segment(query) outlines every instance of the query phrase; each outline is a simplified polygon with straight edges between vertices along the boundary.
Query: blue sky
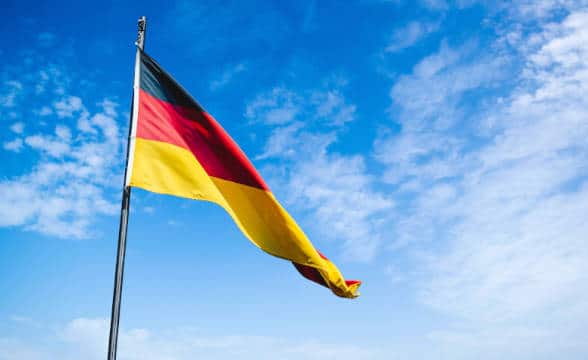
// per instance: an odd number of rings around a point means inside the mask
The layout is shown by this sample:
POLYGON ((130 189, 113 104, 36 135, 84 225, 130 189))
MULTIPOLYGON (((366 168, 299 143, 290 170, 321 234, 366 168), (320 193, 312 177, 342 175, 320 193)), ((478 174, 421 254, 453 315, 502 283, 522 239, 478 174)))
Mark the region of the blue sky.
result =
POLYGON ((3 2, 0 30, 0 359, 105 359, 116 244, 125 141, 132 84, 136 19, 143 14, 148 18, 146 49, 212 113, 247 153, 275 193, 317 246, 349 277, 363 280, 362 297, 352 301, 336 298, 330 292, 301 278, 289 263, 266 255, 248 242, 222 210, 214 205, 133 190, 119 352, 119 359, 554 359, 585 359, 588 353, 588 158, 588 65, 588 4, 583 1, 554 0, 520 1, 322 1, 140 2, 3 2))

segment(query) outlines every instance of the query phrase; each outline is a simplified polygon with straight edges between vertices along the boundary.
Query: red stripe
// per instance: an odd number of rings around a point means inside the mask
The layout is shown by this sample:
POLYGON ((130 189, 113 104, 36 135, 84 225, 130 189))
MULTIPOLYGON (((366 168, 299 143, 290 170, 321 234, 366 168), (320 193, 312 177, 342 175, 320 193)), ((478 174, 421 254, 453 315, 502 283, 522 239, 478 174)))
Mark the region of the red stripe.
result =
POLYGON ((292 262, 292 263, 301 275, 307 279, 326 287, 328 287, 328 286, 321 275, 320 274, 318 270, 312 267, 292 262))
POLYGON ((268 187, 246 156, 238 146, 211 115, 200 110, 171 104, 154 97, 143 90, 140 90, 137 132, 137 137, 149 140, 154 140, 169 143, 186 149, 192 152, 208 174, 208 175, 270 191, 268 187))
MULTIPOLYGON (((310 280, 326 287, 329 287, 325 281, 318 270, 315 268, 301 264, 293 262, 292 263, 302 276, 310 280)), ((361 281, 357 280, 345 280, 346 285, 349 286, 357 284, 361 284, 361 281)), ((319 251, 317 249, 317 252, 321 258, 325 260, 330 262, 330 260, 319 251)))
POLYGON ((346 280, 345 282, 347 286, 349 286, 357 284, 361 284, 362 282, 358 280, 346 280))

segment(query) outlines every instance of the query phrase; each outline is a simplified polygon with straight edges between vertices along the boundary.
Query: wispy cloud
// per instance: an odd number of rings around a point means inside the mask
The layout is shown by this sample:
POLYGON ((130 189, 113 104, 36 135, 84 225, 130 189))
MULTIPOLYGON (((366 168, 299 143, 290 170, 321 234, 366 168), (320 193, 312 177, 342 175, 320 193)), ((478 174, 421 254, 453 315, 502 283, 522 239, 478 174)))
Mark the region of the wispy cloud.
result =
POLYGON ((23 146, 23 140, 19 138, 17 138, 10 141, 7 141, 3 143, 3 148, 6 150, 15 152, 19 152, 22 150, 23 146))
POLYGON ((426 7, 432 10, 442 10, 447 9, 449 5, 448 1, 444 0, 421 0, 421 3, 426 7))
POLYGON ((21 93, 23 89, 23 86, 21 82, 16 80, 8 80, 4 82, 4 83, 1 89, 0 96, 0 106, 8 108, 14 107, 16 99, 21 93))
MULTIPOLYGON (((476 4, 484 4, 489 3, 496 6, 496 3, 502 4, 502 2, 498 2, 481 0, 420 0, 421 5, 427 9, 431 11, 446 11, 452 8, 456 8, 460 9, 467 8, 476 4)), ((503 3, 508 4, 508 1, 503 3)))
POLYGON ((438 30, 440 26, 440 22, 426 22, 412 21, 405 26, 394 31, 391 41, 384 51, 389 52, 398 52, 404 49, 411 47, 430 34, 438 30))
POLYGON ((306 223, 319 234, 341 244, 345 257, 357 260, 369 260, 374 256, 382 238, 377 230, 385 215, 385 211, 392 207, 392 201, 374 189, 374 177, 368 173, 364 157, 357 155, 342 155, 329 150, 346 124, 356 118, 356 107, 345 98, 343 85, 339 83, 327 87, 297 92, 280 86, 259 95, 247 106, 246 115, 251 121, 259 121, 272 128, 263 153, 257 158, 273 161, 265 170, 272 175, 270 181, 280 189, 275 193, 280 198, 284 198, 287 204, 304 211, 307 215, 306 223))
POLYGON ((238 64, 229 66, 222 73, 219 77, 215 79, 210 82, 210 88, 213 92, 222 88, 232 81, 234 77, 243 72, 248 68, 246 66, 243 62, 238 64))
MULTIPOLYGON (((223 335, 211 336, 195 330, 183 328, 167 330, 160 332, 149 329, 135 328, 127 330, 123 328, 120 332, 119 339, 118 354, 121 359, 130 360, 172 359, 179 360, 199 358, 210 359, 253 359, 257 360, 272 359, 296 360, 300 359, 319 360, 372 359, 381 358, 381 350, 366 348, 354 345, 321 342, 314 340, 292 340, 270 336, 248 335, 223 335)), ((81 359, 96 360, 105 358, 108 332, 108 320, 99 318, 76 318, 52 333, 43 334, 45 338, 51 339, 52 346, 40 341, 20 338, 0 339, 0 359, 40 360, 59 359, 68 360, 81 359)))
POLYGON ((23 122, 16 122, 10 126, 10 130, 15 133, 18 134, 22 134, 25 126, 23 122))
POLYGON ((587 36, 588 13, 578 10, 559 22, 540 22, 543 28, 533 33, 521 33, 517 48, 503 48, 509 41, 501 37, 487 54, 468 59, 469 48, 452 49, 443 44, 439 52, 425 59, 413 69, 413 73, 398 80, 390 95, 400 111, 401 133, 390 132, 375 144, 378 158, 389 167, 388 180, 397 186, 397 196, 408 193, 414 195, 400 205, 412 210, 401 216, 396 228, 402 242, 418 249, 427 270, 421 276, 420 301, 456 318, 456 326, 431 334, 435 340, 448 346, 452 358, 467 352, 513 354, 529 358, 534 354, 552 354, 585 348, 579 330, 587 322, 588 274, 588 226, 584 218, 588 210, 588 148, 584 140, 588 135, 588 103, 585 98, 587 66, 581 59, 588 57, 587 36), (504 79, 505 69, 514 83, 507 95, 493 88, 495 79, 504 79), (483 91, 486 101, 468 109, 462 105, 472 91, 483 91), (521 68, 509 67, 504 54, 520 58, 521 68), (417 89, 429 89, 420 96, 417 89), (517 351, 522 345, 527 351, 517 351), (464 352, 454 349, 471 349, 464 352))
POLYGON ((116 212, 116 206, 109 194, 113 178, 120 173, 122 147, 117 119, 116 103, 106 100, 96 106, 87 106, 79 96, 68 93, 71 79, 63 79, 64 70, 55 65, 40 63, 35 68, 31 62, 27 64, 29 73, 23 74, 18 87, 29 89, 27 95, 33 101, 44 104, 42 113, 38 113, 28 107, 27 102, 15 97, 8 105, 24 117, 9 127, 18 138, 3 143, 3 149, 27 155, 22 164, 30 164, 29 168, 23 167, 17 176, 5 176, 0 182, 0 226, 5 227, 19 226, 25 229, 63 238, 83 238, 93 235, 93 227, 98 215, 110 215, 116 212), (48 93, 35 91, 35 86, 40 82, 61 90, 48 93), (46 71, 54 74, 56 78, 45 78, 46 71), (44 121, 37 121, 42 116, 44 121))
POLYGON ((556 14, 561 14, 566 12, 566 9, 574 8, 579 6, 586 5, 582 0, 523 0, 517 2, 516 6, 510 6, 508 2, 499 3, 499 7, 506 10, 520 22, 531 22, 548 20, 556 14))
POLYGON ((111 172, 118 168, 118 158, 121 146, 117 137, 112 134, 113 129, 118 130, 114 118, 106 116, 104 112, 99 112, 93 115, 86 113, 91 128, 95 130, 94 134, 79 129, 74 140, 68 127, 58 126, 54 135, 46 134, 33 135, 26 138, 25 142, 31 149, 39 152, 41 159, 28 174, 0 182, 0 194, 4 200, 0 206, 0 226, 23 226, 27 229, 63 238, 84 238, 92 234, 90 230, 97 214, 114 214, 117 208, 105 194, 104 189, 112 186, 108 179, 112 176, 111 172))
POLYGON ((302 101, 296 93, 284 87, 274 87, 271 91, 260 94, 253 100, 247 104, 245 115, 251 122, 261 122, 270 125, 274 125, 287 124, 293 122, 301 111, 302 105, 302 101))
POLYGON ((329 89, 323 90, 312 90, 299 93, 285 87, 275 87, 270 91, 258 94, 255 99, 247 104, 245 115, 250 121, 270 125, 282 125, 291 124, 300 120, 300 116, 304 113, 304 122, 313 125, 320 124, 329 127, 338 127, 355 119, 356 105, 347 103, 340 86, 336 85, 329 89))
POLYGON ((54 110, 58 116, 58 117, 62 118, 71 117, 77 112, 83 109, 82 101, 79 97, 75 96, 68 96, 54 103, 54 110))

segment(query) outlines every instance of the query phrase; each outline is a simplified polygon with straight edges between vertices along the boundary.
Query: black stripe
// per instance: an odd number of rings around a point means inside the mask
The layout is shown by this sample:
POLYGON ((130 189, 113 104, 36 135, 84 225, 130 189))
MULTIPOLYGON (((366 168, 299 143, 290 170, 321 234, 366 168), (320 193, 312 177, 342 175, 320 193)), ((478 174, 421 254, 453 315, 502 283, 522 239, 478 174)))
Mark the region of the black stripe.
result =
POLYGON ((140 88, 155 97, 166 102, 178 105, 197 109, 204 112, 203 109, 168 73, 159 66, 159 64, 143 51, 141 51, 140 87, 140 88))

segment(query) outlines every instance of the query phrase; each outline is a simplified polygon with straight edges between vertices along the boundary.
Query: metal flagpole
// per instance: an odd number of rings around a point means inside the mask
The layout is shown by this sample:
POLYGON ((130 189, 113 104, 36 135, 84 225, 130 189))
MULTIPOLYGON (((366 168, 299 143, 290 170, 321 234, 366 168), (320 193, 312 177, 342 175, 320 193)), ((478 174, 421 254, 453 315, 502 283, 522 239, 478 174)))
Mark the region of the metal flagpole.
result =
POLYGON ((113 296, 107 360, 116 360, 121 301, 126 243, 131 189, 128 183, 127 175, 129 164, 129 155, 131 152, 132 138, 134 133, 133 129, 137 114, 137 104, 134 103, 138 100, 139 72, 140 52, 144 47, 146 24, 146 19, 143 15, 138 21, 138 35, 136 43, 137 49, 135 63, 134 84, 133 99, 131 105, 131 117, 129 127, 125 168, 125 175, 122 196, 118 243, 113 296))

